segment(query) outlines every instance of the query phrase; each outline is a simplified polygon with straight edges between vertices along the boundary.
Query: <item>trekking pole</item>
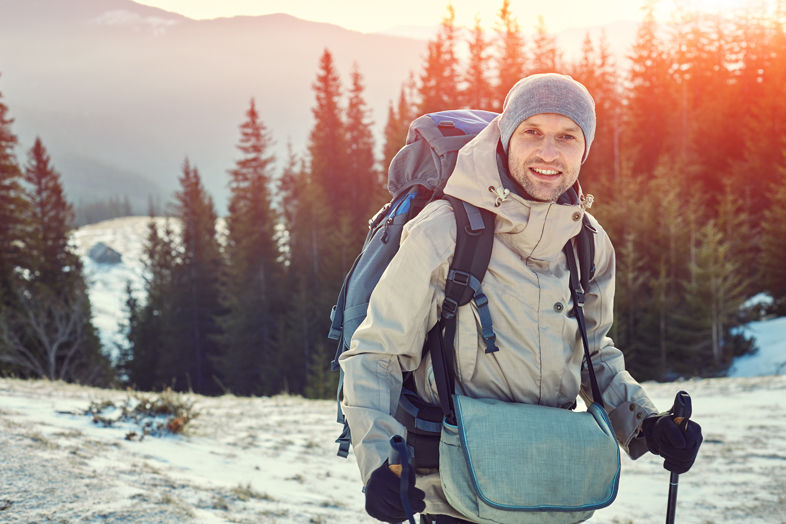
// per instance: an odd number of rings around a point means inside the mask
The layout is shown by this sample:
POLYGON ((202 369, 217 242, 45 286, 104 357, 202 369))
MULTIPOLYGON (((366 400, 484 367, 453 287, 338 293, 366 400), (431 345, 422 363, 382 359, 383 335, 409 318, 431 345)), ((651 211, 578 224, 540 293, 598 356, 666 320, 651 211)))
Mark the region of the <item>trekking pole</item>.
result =
POLYGON ((400 435, 395 435, 390 439, 391 449, 388 460, 389 469, 400 478, 400 499, 404 510, 410 524, 415 524, 414 515, 407 495, 409 488, 409 477, 412 473, 408 448, 405 440, 400 435))
MULTIPOLYGON (((679 391, 675 397, 674 403, 669 413, 671 414, 674 421, 684 432, 687 428, 687 424, 692 412, 691 400, 689 394, 684 391, 679 391)), ((677 494, 679 478, 679 474, 670 471, 670 482, 669 486, 666 524, 673 524, 675 517, 677 494)))

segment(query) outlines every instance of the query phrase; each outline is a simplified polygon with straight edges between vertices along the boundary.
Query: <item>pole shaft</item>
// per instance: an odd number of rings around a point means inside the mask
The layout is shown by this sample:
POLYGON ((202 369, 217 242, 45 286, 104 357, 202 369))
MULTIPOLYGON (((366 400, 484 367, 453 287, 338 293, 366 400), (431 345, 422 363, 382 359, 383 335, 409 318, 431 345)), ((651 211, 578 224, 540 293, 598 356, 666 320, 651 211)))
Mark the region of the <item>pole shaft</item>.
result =
POLYGON ((677 491, 678 489, 679 475, 671 471, 668 498, 667 513, 666 520, 666 524, 674 524, 676 508, 677 491))

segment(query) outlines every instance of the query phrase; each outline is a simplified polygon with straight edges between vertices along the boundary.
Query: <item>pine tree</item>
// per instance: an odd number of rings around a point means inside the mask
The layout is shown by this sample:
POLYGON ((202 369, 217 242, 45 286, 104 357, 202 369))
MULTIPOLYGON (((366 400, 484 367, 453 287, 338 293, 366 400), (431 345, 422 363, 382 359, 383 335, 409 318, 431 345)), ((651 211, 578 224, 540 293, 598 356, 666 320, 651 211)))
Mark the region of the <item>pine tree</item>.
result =
POLYGON ((532 59, 529 74, 544 73, 562 72, 562 60, 561 53, 557 46, 556 37, 548 33, 543 16, 539 14, 533 44, 532 59))
MULTIPOLYGON (((176 315, 177 303, 176 274, 180 256, 177 252, 175 236, 168 219, 161 233, 151 208, 151 214, 144 252, 146 302, 138 306, 130 292, 127 301, 129 307, 128 334, 128 352, 125 363, 128 380, 136 389, 147 390, 176 386, 178 377, 184 377, 181 369, 185 365, 180 331, 176 315)), ((181 381, 181 389, 186 388, 185 379, 181 381)))
POLYGON ((353 204, 349 210, 349 221, 353 224, 364 226, 353 229, 350 245, 360 246, 367 231, 365 225, 369 217, 385 202, 387 193, 379 183, 380 178, 376 168, 376 162, 374 156, 374 139, 372 131, 373 123, 370 119, 370 111, 364 98, 364 88, 363 79, 356 62, 352 69, 346 116, 346 124, 348 145, 347 150, 347 174, 354 181, 350 188, 349 198, 353 204))
POLYGON ((339 212, 354 204, 349 198, 353 181, 348 175, 346 167, 347 161, 346 151, 347 147, 346 127, 343 121, 340 100, 342 88, 331 53, 325 49, 320 59, 319 69, 316 80, 312 86, 316 96, 316 105, 312 110, 315 120, 310 135, 308 148, 309 152, 310 169, 314 182, 318 184, 324 192, 324 198, 335 212, 339 212))
POLYGON ((197 169, 186 158, 179 181, 181 188, 176 194, 175 215, 180 221, 182 229, 181 240, 182 256, 175 273, 176 325, 182 336, 182 366, 177 387, 182 388, 187 386, 200 393, 216 393, 220 390, 214 380, 215 374, 211 359, 217 354, 217 344, 215 340, 220 331, 215 319, 223 313, 219 297, 218 281, 222 271, 221 255, 216 235, 216 213, 211 197, 206 193, 197 169))
MULTIPOLYGON (((384 131, 383 168, 386 175, 387 169, 392 159, 405 144, 409 126, 411 122, 416 116, 413 108, 412 101, 414 97, 414 79, 412 76, 409 83, 402 86, 397 104, 394 108, 392 101, 389 106, 388 117, 384 131)), ((386 185, 387 180, 386 176, 382 176, 383 185, 386 185)))
POLYGON ((27 203, 21 186, 22 174, 15 153, 17 138, 10 127, 13 122, 8 113, 8 108, 4 103, 0 92, 0 315, 2 315, 2 309, 11 305, 15 278, 15 269, 22 264, 20 258, 23 252, 24 238, 23 217, 27 215, 27 203))
POLYGON ((736 260, 731 256, 729 241, 723 238, 714 220, 710 220, 701 229, 697 239, 698 243, 695 262, 690 267, 690 278, 684 281, 685 293, 685 302, 687 313, 678 318, 681 322, 680 328, 687 343, 682 345, 683 353, 681 361, 675 363, 675 368, 684 372, 699 374, 720 370, 729 364, 731 354, 727 338, 732 328, 737 326, 736 317, 745 299, 744 290, 746 285, 744 273, 736 260), (685 359, 686 351, 691 358, 685 359))
POLYGON ((643 20, 639 27, 632 52, 628 96, 628 119, 624 136, 629 139, 624 145, 632 159, 635 173, 642 175, 651 175, 665 147, 665 142, 675 121, 674 110, 677 106, 672 87, 672 80, 670 76, 670 58, 662 43, 657 36, 657 28, 654 13, 656 0, 647 0, 644 7, 645 13, 643 20))
POLYGON ((499 38, 497 60, 497 82, 494 87, 495 111, 501 111, 503 103, 508 92, 518 80, 524 77, 526 57, 524 47, 524 40, 521 34, 519 23, 510 8, 510 0, 503 0, 503 4, 498 13, 497 31, 499 38))
POLYGON ((28 236, 26 253, 28 260, 27 267, 33 271, 32 278, 57 291, 59 287, 69 284, 63 279, 78 263, 78 256, 68 248, 68 233, 72 226, 74 218, 73 207, 66 201, 60 181, 60 176, 51 165, 49 156, 40 139, 36 138, 34 145, 30 151, 28 163, 25 169, 24 179, 29 187, 29 200, 31 204, 31 230, 28 236))
POLYGON ((488 60, 489 44, 484 35, 479 16, 476 16, 472 35, 472 39, 469 43, 469 54, 468 63, 463 76, 463 87, 460 93, 461 105, 475 109, 491 110, 494 106, 492 87, 488 77, 488 60))
POLYGON ((762 226, 760 265, 764 288, 773 298, 773 311, 779 315, 786 315, 786 272, 784 266, 786 259, 786 214, 786 168, 782 167, 779 170, 779 178, 776 184, 771 187, 771 202, 764 214, 762 226))
POLYGON ((16 283, 14 309, 7 310, 0 328, 7 345, 1 359, 24 376, 38 376, 54 379, 105 385, 112 380, 108 359, 101 353, 101 345, 91 319, 91 308, 79 258, 67 242, 74 211, 64 197, 59 175, 51 165, 49 157, 41 141, 37 139, 29 154, 24 176, 28 215, 26 221, 24 255, 22 259, 25 276, 16 283))
POLYGON ((605 33, 602 32, 597 48, 587 32, 582 47, 582 54, 578 62, 574 65, 571 73, 574 78, 586 86, 595 101, 596 123, 595 135, 590 154, 581 169, 581 182, 583 190, 591 192, 603 191, 608 187, 609 191, 613 191, 613 186, 619 181, 621 169, 620 152, 621 117, 622 108, 617 70, 605 33))
POLYGON ((440 29, 435 39, 429 41, 426 59, 420 79, 419 95, 420 101, 418 111, 422 114, 445 110, 457 107, 459 103, 459 89, 458 62, 455 49, 456 44, 455 13, 450 3, 447 8, 447 13, 441 23, 440 29))
POLYGON ((272 394, 280 389, 279 356, 276 340, 283 289, 281 285, 282 270, 278 261, 278 249, 276 241, 276 217, 272 209, 270 191, 273 158, 270 152, 272 142, 266 127, 260 118, 252 98, 245 120, 240 126, 241 136, 237 147, 242 155, 230 172, 230 197, 225 250, 226 268, 221 282, 220 295, 224 313, 217 319, 222 333, 216 337, 219 346, 217 355, 213 360, 224 387, 240 394, 272 394))

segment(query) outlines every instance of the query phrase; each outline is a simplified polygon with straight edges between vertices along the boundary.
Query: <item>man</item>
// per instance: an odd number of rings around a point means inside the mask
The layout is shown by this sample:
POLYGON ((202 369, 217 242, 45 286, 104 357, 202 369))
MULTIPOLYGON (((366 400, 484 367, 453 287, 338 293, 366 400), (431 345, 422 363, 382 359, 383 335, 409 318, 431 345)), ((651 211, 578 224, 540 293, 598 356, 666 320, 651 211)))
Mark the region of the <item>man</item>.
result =
MULTIPOLYGON (((569 274, 562 248, 581 228, 586 205, 577 180, 581 164, 586 160, 595 132, 594 101, 585 87, 566 75, 532 75, 519 81, 507 95, 502 114, 459 152, 457 164, 443 192, 495 213, 494 247, 483 283, 499 351, 486 354, 474 303, 458 308, 455 344, 456 393, 479 398, 490 398, 571 409, 578 395, 588 396, 589 380, 582 368, 583 351, 576 321, 570 314, 569 274)), ((418 395, 428 403, 439 404, 429 353, 422 354, 424 337, 439 318, 448 268, 455 248, 456 223, 451 206, 443 200, 433 202, 405 226, 399 250, 371 295, 367 317, 353 336, 350 348, 339 360, 345 374, 343 410, 351 430, 353 446, 366 489, 366 509, 372 517, 393 523, 404 519, 399 480, 386 465, 392 435, 406 436, 406 428, 394 418, 405 372, 412 372, 418 395)), ((701 441, 700 427, 692 421, 683 434, 667 414, 660 415, 640 385, 624 369, 623 355, 606 335, 612 324, 615 262, 612 243, 595 218, 589 217, 595 231, 595 275, 586 294, 584 308, 592 361, 605 404, 619 444, 634 460, 650 449, 666 458, 666 466, 680 473, 690 469, 701 441)), ((466 522, 445 500, 437 472, 422 472, 406 494, 414 510, 429 515, 423 522, 466 522)))

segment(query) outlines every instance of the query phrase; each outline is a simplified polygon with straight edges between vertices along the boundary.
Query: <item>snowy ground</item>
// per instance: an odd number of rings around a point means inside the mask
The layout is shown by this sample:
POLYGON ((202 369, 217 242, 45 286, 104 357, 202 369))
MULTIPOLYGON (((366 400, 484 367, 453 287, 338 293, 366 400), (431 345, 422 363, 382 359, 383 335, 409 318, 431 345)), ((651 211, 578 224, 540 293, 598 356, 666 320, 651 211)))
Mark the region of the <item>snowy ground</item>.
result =
MULTIPOLYGON (((310 401, 295 397, 250 398, 189 396, 199 414, 182 435, 126 441, 127 426, 105 428, 94 425, 89 416, 79 415, 94 400, 123 401, 130 392, 101 390, 60 383, 0 379, 0 522, 207 522, 321 523, 374 522, 364 515, 360 481, 352 455, 348 461, 335 456, 335 407, 332 401, 310 401)), ((693 470, 681 476, 677 516, 680 523, 786 523, 786 376, 687 381, 679 384, 646 384, 658 407, 668 408, 677 389, 686 389, 693 397, 694 417, 704 428, 705 442, 693 470)), ((659 523, 664 521, 668 475, 657 458, 648 455, 635 462, 624 458, 620 492, 615 504, 594 514, 592 523, 659 523)))

